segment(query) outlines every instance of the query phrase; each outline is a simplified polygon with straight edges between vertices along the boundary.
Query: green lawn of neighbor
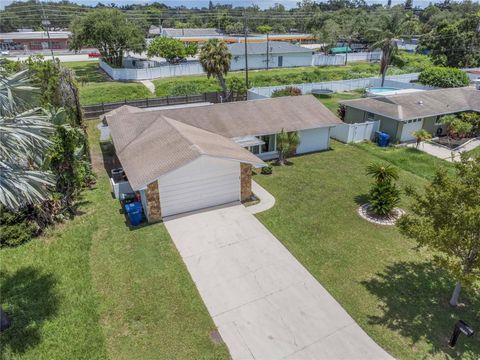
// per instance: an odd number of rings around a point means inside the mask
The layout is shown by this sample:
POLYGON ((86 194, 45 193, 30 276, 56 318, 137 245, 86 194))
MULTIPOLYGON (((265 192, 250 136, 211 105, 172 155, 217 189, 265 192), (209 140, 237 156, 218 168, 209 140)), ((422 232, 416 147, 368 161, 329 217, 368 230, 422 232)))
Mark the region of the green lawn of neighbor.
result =
MULTIPOLYGON (((276 202, 273 208, 257 215, 262 222, 319 281, 374 340, 397 359, 477 359, 480 352, 480 335, 468 339, 462 336, 455 350, 448 349, 447 342, 455 322, 459 319, 467 320, 475 329, 480 329, 480 294, 466 291, 462 292, 461 301, 465 303, 465 308, 453 309, 447 304, 456 281, 441 269, 432 264, 432 254, 424 249, 417 251, 415 241, 406 238, 394 227, 374 225, 359 217, 356 211, 359 205, 365 202, 371 181, 365 174, 365 167, 373 161, 392 159, 392 163, 400 167, 399 187, 407 185, 423 188, 432 172, 432 165, 436 161, 410 151, 401 153, 405 157, 410 156, 410 169, 406 162, 399 161, 396 152, 389 155, 359 146, 345 145, 333 141, 332 150, 293 158, 291 166, 274 166, 272 175, 255 175, 253 179, 275 196, 276 202), (418 163, 429 162, 423 166, 418 163)), ((408 209, 408 201, 403 198, 401 206, 408 209)))
POLYGON ((96 104, 104 102, 118 102, 128 100, 142 99, 154 96, 143 84, 136 82, 124 82, 112 81, 98 66, 98 61, 80 61, 78 62, 68 62, 62 63, 67 67, 71 68, 75 71, 80 91, 80 100, 82 105, 96 104))
POLYGON ((426 179, 432 179, 435 173, 436 168, 442 166, 448 169, 452 174, 454 168, 453 164, 444 160, 432 156, 422 151, 408 147, 397 147, 391 146, 382 148, 371 142, 365 142, 352 145, 382 160, 387 161, 404 170, 426 179))
POLYGON ((79 214, 74 220, 65 222, 45 235, 19 247, 0 250, 1 288, 1 305, 13 318, 12 327, 0 336, 1 359, 229 359, 228 349, 223 345, 215 345, 210 338, 210 333, 215 327, 184 264, 162 223, 131 230, 126 225, 117 200, 112 199, 108 177, 101 163, 101 154, 98 139, 97 121, 91 121, 88 126, 93 161, 98 175, 97 189, 85 191, 79 207, 79 214))
POLYGON ((341 92, 335 93, 328 95, 315 95, 316 98, 331 111, 335 114, 337 114, 338 107, 340 101, 345 100, 357 99, 362 97, 364 91, 363 90, 357 90, 346 92, 341 92))

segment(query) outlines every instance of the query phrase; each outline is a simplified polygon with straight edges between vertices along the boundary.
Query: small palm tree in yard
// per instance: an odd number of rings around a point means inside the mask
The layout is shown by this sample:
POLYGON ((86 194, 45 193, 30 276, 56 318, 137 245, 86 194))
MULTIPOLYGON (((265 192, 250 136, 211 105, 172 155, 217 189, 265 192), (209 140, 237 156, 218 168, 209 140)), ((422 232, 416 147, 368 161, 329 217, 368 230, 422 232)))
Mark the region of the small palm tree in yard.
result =
POLYGON ((431 139, 432 137, 432 136, 429 132, 424 129, 422 129, 412 132, 412 136, 414 136, 416 140, 416 148, 418 149, 422 141, 426 141, 431 139))
POLYGON ((210 39, 200 50, 199 60, 204 70, 209 78, 212 76, 217 79, 222 89, 224 99, 228 99, 228 92, 225 77, 230 69, 232 55, 229 50, 226 43, 218 39, 210 39))
POLYGON ((373 163, 367 166, 366 173, 374 179, 374 183, 369 193, 369 209, 377 215, 384 216, 388 216, 399 202, 400 198, 400 193, 394 181, 398 179, 398 170, 389 164, 377 163, 373 163))
POLYGON ((300 139, 299 135, 297 131, 287 133, 283 128, 280 133, 277 134, 277 148, 279 157, 278 162, 279 165, 284 165, 287 157, 288 156, 293 153, 300 143, 300 139))

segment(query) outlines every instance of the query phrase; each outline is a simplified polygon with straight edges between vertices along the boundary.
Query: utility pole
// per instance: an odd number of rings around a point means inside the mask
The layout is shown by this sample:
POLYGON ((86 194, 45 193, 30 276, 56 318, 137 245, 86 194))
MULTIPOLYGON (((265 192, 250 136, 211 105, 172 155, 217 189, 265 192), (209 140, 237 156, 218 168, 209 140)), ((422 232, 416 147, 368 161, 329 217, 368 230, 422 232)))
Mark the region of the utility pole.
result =
POLYGON ((267 70, 269 70, 269 34, 268 31, 266 35, 267 41, 267 53, 266 51, 267 57, 267 70))
POLYGON ((45 26, 48 40, 48 46, 49 46, 52 58, 52 60, 55 64, 55 60, 52 45, 50 36, 49 32, 49 28, 50 22, 46 16, 45 10, 42 2, 40 1, 36 1, 40 4, 42 11, 42 20, 41 24, 45 26))
POLYGON ((245 79, 247 90, 249 87, 248 68, 248 55, 247 36, 247 30, 248 32, 247 25, 247 19, 246 12, 244 12, 244 37, 245 55, 244 53, 245 59, 245 79))

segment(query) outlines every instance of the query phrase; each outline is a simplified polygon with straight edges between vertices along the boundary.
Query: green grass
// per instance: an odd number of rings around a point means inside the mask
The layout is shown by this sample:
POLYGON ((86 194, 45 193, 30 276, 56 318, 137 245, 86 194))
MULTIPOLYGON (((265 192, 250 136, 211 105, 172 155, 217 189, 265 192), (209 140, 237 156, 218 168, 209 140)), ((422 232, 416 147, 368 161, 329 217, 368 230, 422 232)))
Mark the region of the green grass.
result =
POLYGON ((208 336, 215 327, 182 261, 163 224, 158 224, 131 230, 125 225, 125 218, 120 212, 119 202, 111 197, 108 177, 100 164, 102 156, 98 142, 97 122, 91 121, 88 125, 93 160, 99 174, 97 188, 85 193, 80 209, 81 215, 23 246, 0 250, 2 305, 13 318, 13 326, 1 336, 1 359, 38 359, 229 359, 228 351, 224 345, 215 345, 208 336))
POLYGON ((480 146, 477 147, 469 151, 468 152, 469 155, 474 156, 480 156, 480 146))
POLYGON ((143 84, 134 82, 123 82, 111 81, 108 77, 98 66, 98 61, 80 61, 78 62, 65 62, 64 65, 74 70, 79 84, 80 96, 80 100, 82 105, 96 104, 104 102, 118 102, 128 100, 142 99, 153 96, 143 84))
POLYGON ((77 80, 80 84, 86 83, 97 82, 103 82, 108 81, 108 76, 99 68, 98 61, 79 61, 75 62, 65 62, 61 64, 75 71, 76 76, 77 80))
POLYGON ((126 100, 144 99, 153 96, 143 84, 131 82, 115 82, 90 83, 80 86, 80 100, 82 105, 95 104, 105 102, 120 102, 126 100))
POLYGON ((354 90, 356 91, 334 93, 329 95, 315 95, 316 98, 331 111, 335 114, 337 114, 337 110, 339 105, 339 102, 343 100, 349 100, 354 99, 361 98, 364 90, 354 90))
POLYGON ((393 146, 382 148, 371 142, 366 142, 362 143, 356 144, 354 146, 376 157, 381 160, 389 162, 405 171, 410 172, 426 179, 432 179, 435 173, 436 168, 440 166, 444 167, 453 172, 454 165, 449 162, 432 156, 426 153, 410 147, 393 147, 393 146))
MULTIPOLYGON (((276 204, 271 210, 256 215, 270 230, 340 303, 370 336, 395 357, 402 359, 444 358, 450 356, 454 358, 475 359, 480 352, 479 336, 467 340, 464 336, 455 350, 450 350, 446 343, 455 322, 459 318, 469 321, 474 328, 480 328, 480 296, 464 291, 461 299, 467 306, 462 309, 449 308, 448 300, 454 285, 454 280, 431 262, 432 255, 425 250, 416 251, 416 243, 402 236, 395 227, 374 225, 360 218, 356 212, 359 204, 364 203, 371 181, 365 174, 365 167, 373 161, 378 160, 378 156, 357 146, 345 145, 334 142, 332 151, 301 156, 292 159, 293 166, 274 167, 273 176, 257 175, 253 178, 275 196, 276 204)), ((423 173, 422 167, 414 167, 408 171, 400 169, 399 185, 424 186, 429 175, 423 173)), ((413 156, 410 162, 414 163, 422 160, 413 156)), ((403 198, 401 206, 407 208, 408 202, 403 198)))
MULTIPOLYGON (((262 70, 250 70, 249 75, 250 87, 258 87, 316 82, 362 78, 378 75, 380 65, 371 63, 357 63, 345 66, 307 67, 262 70)), ((147 89, 135 83, 125 83, 110 81, 106 75, 98 68, 98 62, 82 61, 80 62, 66 62, 65 65, 75 70, 81 87, 80 96, 83 105, 96 103, 140 99, 151 96, 147 89)), ((176 96, 176 87, 180 84, 184 85, 182 91, 188 90, 188 94, 194 94, 219 91, 220 88, 216 80, 212 78, 208 79, 206 75, 195 75, 152 80, 156 88, 156 97, 176 96)), ((419 55, 407 55, 397 67, 391 66, 388 74, 398 74, 417 71, 421 71, 426 65, 425 56, 419 55)), ((244 71, 228 73, 227 78, 234 77, 244 78, 244 71)))

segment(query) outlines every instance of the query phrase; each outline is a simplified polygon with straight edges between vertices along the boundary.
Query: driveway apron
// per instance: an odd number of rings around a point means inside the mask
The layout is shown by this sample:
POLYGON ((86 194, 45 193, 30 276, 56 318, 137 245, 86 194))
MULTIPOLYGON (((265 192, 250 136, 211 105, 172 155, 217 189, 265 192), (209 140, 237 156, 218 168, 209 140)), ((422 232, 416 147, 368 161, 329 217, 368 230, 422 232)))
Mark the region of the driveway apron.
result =
POLYGON ((230 352, 233 359, 391 359, 390 355, 377 345, 318 282, 258 220, 242 205, 233 205, 165 220, 165 224, 191 275, 205 304, 230 352))

